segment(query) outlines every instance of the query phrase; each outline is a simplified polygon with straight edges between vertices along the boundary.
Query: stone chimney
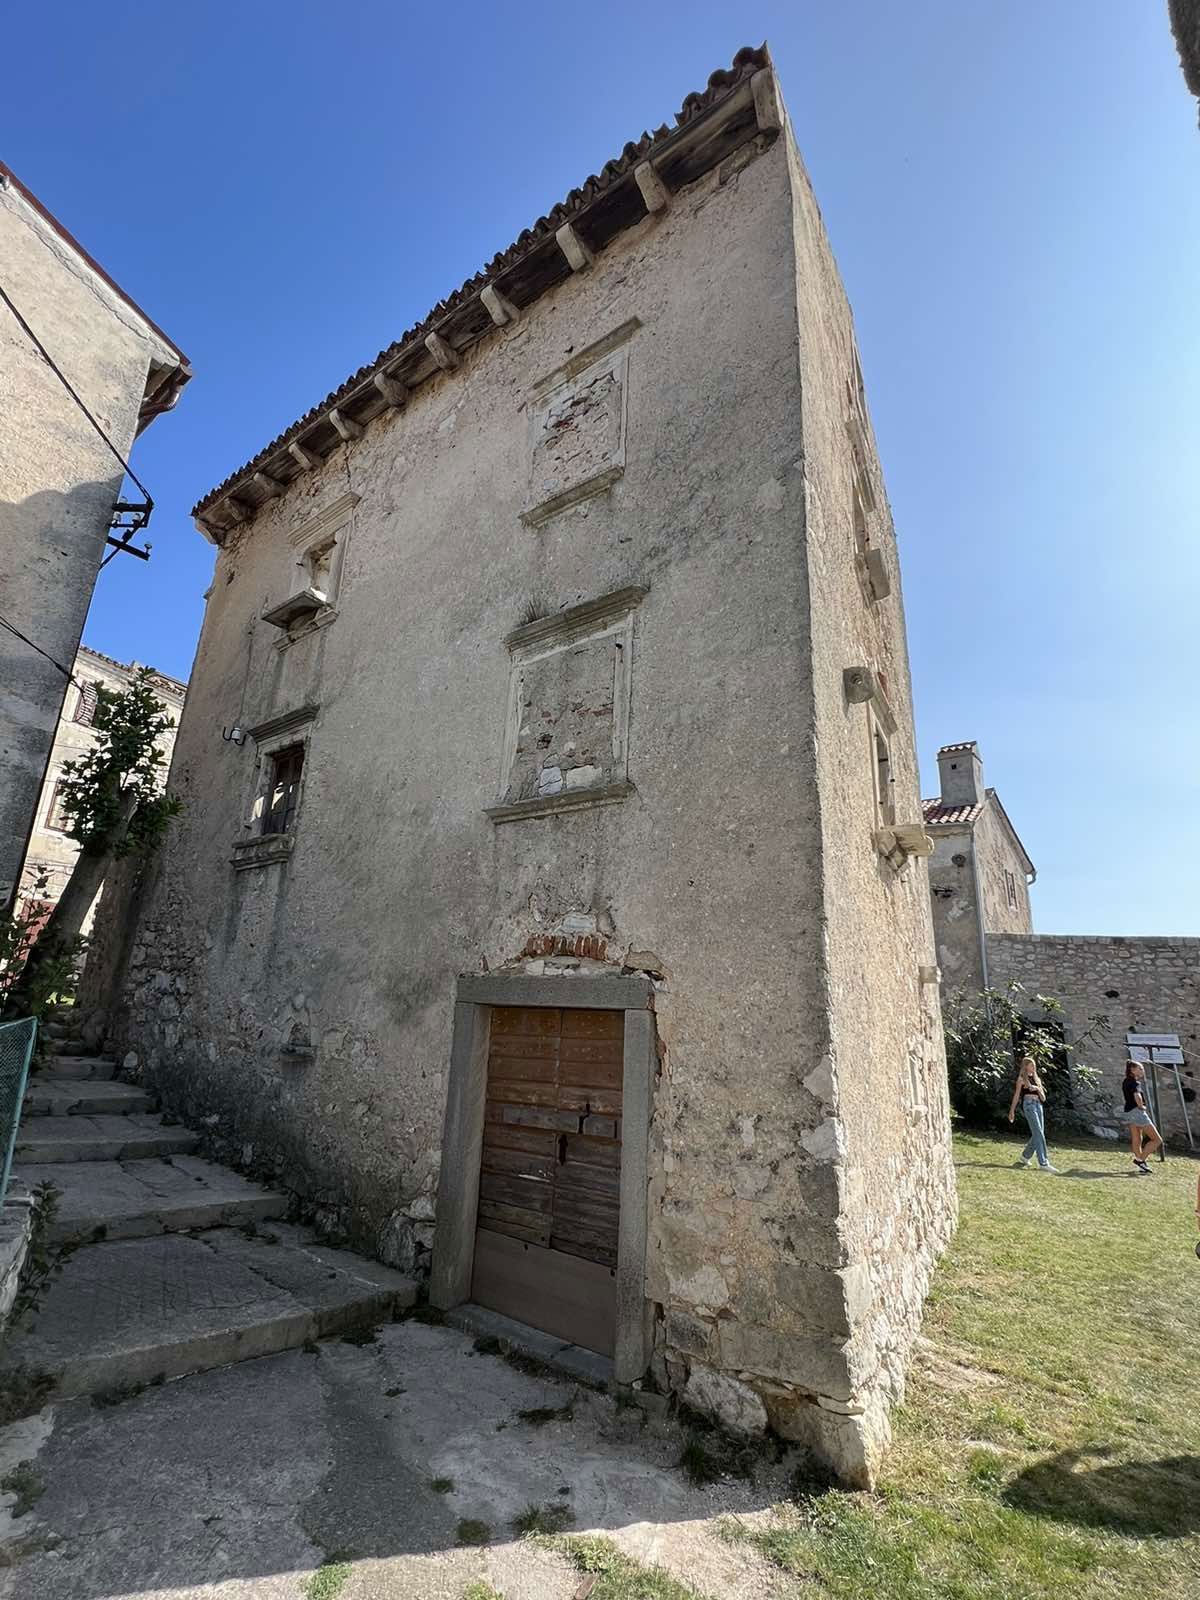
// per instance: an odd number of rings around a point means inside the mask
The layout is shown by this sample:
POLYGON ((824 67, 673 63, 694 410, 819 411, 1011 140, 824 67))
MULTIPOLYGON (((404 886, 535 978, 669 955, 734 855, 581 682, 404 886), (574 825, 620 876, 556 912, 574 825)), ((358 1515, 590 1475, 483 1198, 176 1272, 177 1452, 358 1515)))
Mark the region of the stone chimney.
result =
POLYGON ((943 746, 937 753, 940 787, 940 798, 942 806, 968 806, 980 803, 985 795, 982 762, 975 740, 943 746))

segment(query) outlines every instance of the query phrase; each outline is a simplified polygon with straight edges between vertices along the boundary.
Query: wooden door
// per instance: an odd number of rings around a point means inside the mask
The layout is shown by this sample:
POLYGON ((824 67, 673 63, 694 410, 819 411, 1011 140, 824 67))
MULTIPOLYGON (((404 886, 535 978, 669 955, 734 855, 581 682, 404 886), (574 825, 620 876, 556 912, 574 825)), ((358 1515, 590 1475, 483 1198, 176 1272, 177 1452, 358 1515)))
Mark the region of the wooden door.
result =
POLYGON ((496 1007, 492 1011, 472 1295, 474 1302, 602 1354, 612 1355, 615 1336, 615 1271, 618 1245, 624 1014, 619 1010, 496 1007))

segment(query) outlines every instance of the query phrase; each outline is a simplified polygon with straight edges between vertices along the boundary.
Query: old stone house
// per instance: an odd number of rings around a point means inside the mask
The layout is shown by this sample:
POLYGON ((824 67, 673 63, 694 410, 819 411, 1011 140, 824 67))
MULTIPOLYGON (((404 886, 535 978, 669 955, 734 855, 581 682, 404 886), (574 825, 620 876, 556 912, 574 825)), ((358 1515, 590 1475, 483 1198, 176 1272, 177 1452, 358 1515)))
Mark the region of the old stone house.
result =
POLYGON ((185 357, 8 168, 0 163, 0 563, 0 687, 0 909, 15 893, 75 655, 121 492, 125 460, 136 436, 157 416, 174 405, 191 372, 185 357))
MULTIPOLYGON (((21 873, 19 898, 26 903, 27 914, 38 919, 48 915, 61 895, 79 852, 79 845, 66 833, 61 801, 64 768, 93 748, 96 738, 93 723, 98 685, 118 694, 132 683, 140 663, 124 664, 82 645, 73 660, 73 680, 60 715, 21 873)), ((165 784, 187 685, 167 675, 155 672, 149 680, 162 710, 176 725, 157 742, 163 756, 162 777, 165 784)), ((94 904, 82 931, 88 934, 96 908, 94 904)))
POLYGON ((146 883, 115 1036, 176 1111, 224 1154, 285 1180, 335 1228, 392 1263, 428 1271, 436 1306, 480 1306, 599 1355, 622 1382, 653 1380, 743 1428, 774 1427, 813 1445, 856 1482, 870 1481, 955 1201, 898 560, 846 300, 765 50, 747 50, 686 102, 674 125, 644 136, 198 504, 196 516, 218 555, 171 778, 187 809, 146 883))
POLYGON ((1120 1083, 1131 1051, 1148 1062, 1162 1130, 1176 1147, 1200 1146, 1200 1108, 1195 1095, 1195 1064, 1200 1057, 1200 938, 1159 936, 1058 935, 1035 933, 1029 891, 1036 872, 994 789, 985 787, 979 745, 971 741, 945 746, 937 753, 941 793, 923 802, 925 824, 935 843, 930 880, 937 951, 946 990, 977 991, 1019 982, 1029 995, 1046 994, 1062 1003, 1064 1043, 1102 1077, 1098 1088, 1081 1090, 1077 1106, 1080 1122, 1098 1135, 1114 1138, 1122 1134, 1120 1083))

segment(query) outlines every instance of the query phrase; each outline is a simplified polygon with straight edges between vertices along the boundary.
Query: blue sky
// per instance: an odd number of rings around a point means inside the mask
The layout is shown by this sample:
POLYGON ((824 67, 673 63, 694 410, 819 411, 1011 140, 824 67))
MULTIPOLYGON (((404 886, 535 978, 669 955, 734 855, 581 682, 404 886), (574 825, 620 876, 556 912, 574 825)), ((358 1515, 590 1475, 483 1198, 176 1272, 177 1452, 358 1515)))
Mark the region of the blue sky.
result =
POLYGON ((1200 804, 1189 646, 1198 618, 1196 422, 1200 407, 1200 130, 1175 57, 1163 0, 861 0, 843 5, 683 3, 432 7, 269 0, 238 7, 66 2, 9 16, 5 53, 29 69, 7 75, 3 154, 20 176, 190 355, 197 373, 177 409, 138 442, 133 464, 156 498, 150 565, 119 556, 103 573, 84 638, 105 653, 188 673, 213 554, 187 517, 191 503, 408 326, 644 127, 661 123, 741 44, 768 38, 855 311, 868 394, 901 544, 925 792, 933 792, 938 744, 973 736, 1039 871, 1034 910, 1041 931, 1200 934, 1193 827, 1200 804))

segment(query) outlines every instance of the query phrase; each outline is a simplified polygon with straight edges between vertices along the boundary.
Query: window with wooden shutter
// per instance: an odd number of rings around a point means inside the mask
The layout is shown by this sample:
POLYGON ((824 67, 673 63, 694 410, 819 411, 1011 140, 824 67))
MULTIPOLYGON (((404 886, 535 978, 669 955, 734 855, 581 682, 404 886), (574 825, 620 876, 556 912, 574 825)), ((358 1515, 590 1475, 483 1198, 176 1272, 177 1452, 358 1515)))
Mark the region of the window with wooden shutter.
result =
POLYGON ((90 682, 80 688, 72 718, 75 723, 87 726, 92 725, 97 705, 98 691, 98 683, 90 682))

